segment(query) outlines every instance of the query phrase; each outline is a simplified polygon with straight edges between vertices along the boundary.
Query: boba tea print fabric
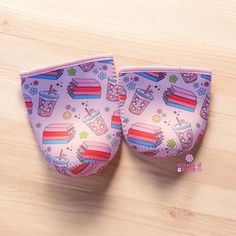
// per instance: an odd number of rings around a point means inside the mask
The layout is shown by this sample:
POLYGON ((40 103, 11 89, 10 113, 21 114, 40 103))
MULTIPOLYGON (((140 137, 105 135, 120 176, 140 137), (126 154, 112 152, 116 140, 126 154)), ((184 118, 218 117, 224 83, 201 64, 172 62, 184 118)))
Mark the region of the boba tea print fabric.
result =
POLYGON ((127 67, 119 71, 119 85, 126 94, 126 99, 120 100, 120 110, 124 135, 130 147, 137 151, 151 156, 158 157, 175 156, 184 153, 188 153, 201 139, 206 127, 210 100, 210 93, 211 73, 207 70, 196 69, 148 67, 140 68, 127 67))
POLYGON ((121 121, 118 102, 118 87, 114 69, 113 57, 109 56, 99 56, 83 60, 40 70, 29 72, 21 73, 21 81, 23 96, 31 125, 38 143, 45 159, 51 167, 60 173, 66 175, 75 175, 86 176, 94 173, 106 166, 111 159, 115 156, 120 142, 121 134, 121 121))

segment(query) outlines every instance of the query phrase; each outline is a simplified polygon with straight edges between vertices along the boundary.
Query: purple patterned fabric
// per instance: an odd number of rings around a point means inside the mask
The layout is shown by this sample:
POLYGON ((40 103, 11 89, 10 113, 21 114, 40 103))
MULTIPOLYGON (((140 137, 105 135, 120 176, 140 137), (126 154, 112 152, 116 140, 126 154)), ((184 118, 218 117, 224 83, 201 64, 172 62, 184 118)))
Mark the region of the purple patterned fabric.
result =
POLYGON ((86 176, 95 173, 102 168, 107 165, 117 152, 121 137, 121 122, 118 101, 118 87, 114 67, 113 58, 110 56, 100 56, 65 64, 30 72, 21 73, 22 85, 22 90, 30 121, 36 138, 45 159, 51 167, 60 173, 67 175, 75 175, 86 176))
POLYGON ((182 153, 188 153, 201 138, 206 128, 210 99, 210 91, 211 73, 206 70, 177 68, 141 67, 133 68, 129 67, 120 71, 119 76, 119 86, 125 90, 127 99, 120 102, 120 106, 122 121, 122 126, 125 138, 132 149, 139 152, 156 157, 176 156, 182 153))

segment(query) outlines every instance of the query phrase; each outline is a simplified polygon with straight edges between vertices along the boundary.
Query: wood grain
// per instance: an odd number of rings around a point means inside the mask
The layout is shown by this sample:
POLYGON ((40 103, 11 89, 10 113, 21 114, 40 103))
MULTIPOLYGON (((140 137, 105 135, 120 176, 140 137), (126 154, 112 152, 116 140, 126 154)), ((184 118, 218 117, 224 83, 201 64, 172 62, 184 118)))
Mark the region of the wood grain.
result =
POLYGON ((194 235, 236 235, 236 112, 236 13, 236 2, 232 0, 215 1, 175 0, 148 1, 144 0, 104 0, 86 1, 76 0, 58 1, 0 0, 0 116, 1 120, 0 129, 1 166, 0 171, 0 235, 8 236, 15 235, 23 236, 40 235, 50 236, 63 235, 112 235, 119 236, 138 235, 194 235), (208 129, 203 141, 196 154, 197 160, 203 164, 203 172, 180 175, 176 173, 176 164, 179 160, 168 159, 156 160, 133 153, 123 141, 120 151, 109 167, 97 175, 80 179, 63 177, 50 170, 42 159, 28 122, 20 90, 19 71, 60 63, 99 53, 110 53, 114 55, 117 71, 120 66, 133 65, 165 65, 207 67, 213 70, 212 95, 208 129))

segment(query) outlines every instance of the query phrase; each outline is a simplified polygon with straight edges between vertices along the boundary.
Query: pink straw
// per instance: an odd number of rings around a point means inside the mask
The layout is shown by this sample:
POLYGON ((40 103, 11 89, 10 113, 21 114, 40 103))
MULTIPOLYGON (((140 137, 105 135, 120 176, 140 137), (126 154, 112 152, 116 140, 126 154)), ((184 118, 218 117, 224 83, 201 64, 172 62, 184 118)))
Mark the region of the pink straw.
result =
POLYGON ((53 93, 52 92, 53 85, 50 85, 49 90, 49 94, 53 93))
POLYGON ((63 149, 61 149, 60 154, 60 159, 62 157, 63 149))
POLYGON ((181 123, 178 117, 176 117, 176 121, 177 120, 180 125, 181 123))
POLYGON ((85 109, 86 111, 90 116, 91 112, 86 108, 85 109))
POLYGON ((145 93, 148 93, 149 89, 150 91, 151 86, 150 84, 145 91, 145 93))

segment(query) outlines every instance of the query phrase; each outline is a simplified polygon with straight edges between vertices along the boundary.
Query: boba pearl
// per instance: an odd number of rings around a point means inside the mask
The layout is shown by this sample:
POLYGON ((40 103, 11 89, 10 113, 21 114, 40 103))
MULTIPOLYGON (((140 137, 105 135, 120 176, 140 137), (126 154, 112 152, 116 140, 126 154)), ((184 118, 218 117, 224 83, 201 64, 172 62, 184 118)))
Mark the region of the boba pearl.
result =
POLYGON ((52 106, 51 102, 50 104, 49 102, 48 107, 51 108, 52 106))
POLYGON ((43 109, 45 107, 42 105, 41 104, 40 109, 43 109))
POLYGON ((41 103, 44 104, 45 104, 45 100, 42 100, 41 103))
POLYGON ((132 102, 132 105, 136 105, 137 103, 136 102, 132 102))
POLYGON ((47 107, 46 112, 50 112, 51 110, 52 109, 48 108, 47 107))

